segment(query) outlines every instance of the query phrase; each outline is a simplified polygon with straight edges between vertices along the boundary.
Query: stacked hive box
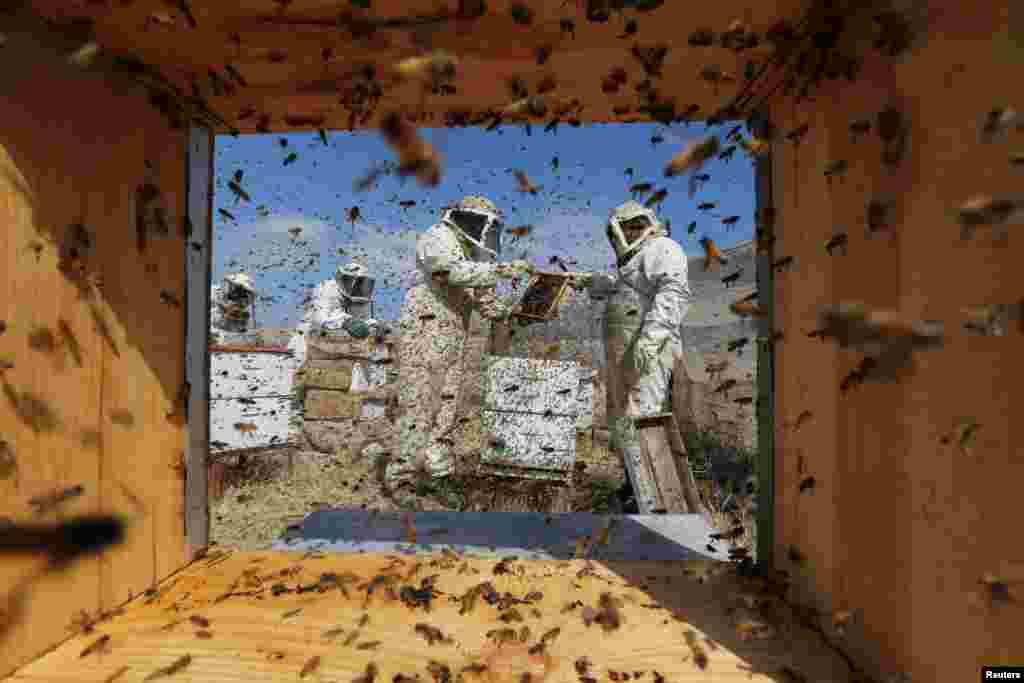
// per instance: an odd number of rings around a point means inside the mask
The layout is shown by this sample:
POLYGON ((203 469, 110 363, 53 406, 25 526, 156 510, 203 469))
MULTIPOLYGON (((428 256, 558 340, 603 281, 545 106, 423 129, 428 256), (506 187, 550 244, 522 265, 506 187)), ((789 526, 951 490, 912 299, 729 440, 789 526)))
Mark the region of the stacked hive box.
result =
POLYGON ((684 432, 691 430, 710 430, 718 434, 727 445, 751 449, 756 448, 756 378, 752 372, 731 366, 712 376, 707 371, 707 366, 731 359, 728 353, 691 353, 687 352, 676 363, 673 382, 673 406, 680 429, 684 432), (726 389, 723 385, 731 379, 736 383, 726 389))
POLYGON ((371 442, 389 443, 393 426, 392 399, 395 387, 394 380, 394 338, 385 338, 382 343, 372 338, 362 340, 315 337, 309 340, 303 382, 305 389, 303 431, 316 451, 328 452, 349 449, 356 453, 371 442), (357 367, 378 387, 353 389, 353 374, 357 367))

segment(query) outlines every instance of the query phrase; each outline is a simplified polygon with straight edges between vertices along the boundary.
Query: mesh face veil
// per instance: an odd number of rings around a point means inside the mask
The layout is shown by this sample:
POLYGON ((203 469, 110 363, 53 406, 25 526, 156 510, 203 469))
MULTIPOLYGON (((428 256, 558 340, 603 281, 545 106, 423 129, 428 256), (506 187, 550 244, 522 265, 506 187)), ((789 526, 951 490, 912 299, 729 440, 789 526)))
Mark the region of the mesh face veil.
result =
POLYGON ((626 261, 637 252, 642 244, 653 237, 666 234, 664 228, 658 220, 654 212, 635 201, 628 201, 612 211, 606 230, 606 234, 620 264, 626 261))
POLYGON ((336 277, 342 296, 349 301, 357 303, 369 303, 373 292, 375 281, 369 275, 366 267, 358 263, 352 263, 338 268, 336 277))
POLYGON ((445 212, 442 221, 453 227, 476 248, 492 258, 496 258, 500 249, 500 235, 503 228, 501 213, 489 200, 481 197, 466 197, 458 204, 445 212))

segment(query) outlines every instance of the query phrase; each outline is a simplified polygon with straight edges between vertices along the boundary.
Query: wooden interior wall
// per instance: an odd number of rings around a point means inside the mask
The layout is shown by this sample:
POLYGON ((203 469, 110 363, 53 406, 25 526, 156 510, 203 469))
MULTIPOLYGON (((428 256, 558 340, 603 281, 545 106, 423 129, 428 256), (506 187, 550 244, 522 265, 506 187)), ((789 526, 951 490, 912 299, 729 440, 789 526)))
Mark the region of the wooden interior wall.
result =
MULTIPOLYGON (((100 75, 83 75, 60 61, 28 34, 8 33, 0 79, 0 260, 0 318, 7 326, 0 336, 0 352, 9 367, 0 372, 4 396, 0 403, 0 434, 17 460, 17 474, 0 482, 0 515, 18 521, 52 521, 87 513, 122 514, 130 520, 126 542, 97 560, 89 560, 32 585, 25 620, 8 631, 0 644, 0 678, 71 635, 67 628, 74 614, 113 608, 185 565, 183 472, 175 471, 185 444, 185 426, 168 417, 184 377, 184 308, 161 302, 162 291, 184 302, 184 247, 180 232, 185 190, 185 137, 170 130, 141 94, 115 94, 100 75), (143 252, 136 247, 135 189, 144 182, 145 161, 153 162, 168 214, 169 236, 151 236, 143 252), (72 277, 57 267, 69 224, 85 225, 92 245, 83 262, 100 277, 91 283, 72 277), (80 484, 84 493, 51 514, 35 518, 27 501, 36 496, 80 484)), ((6 598, 37 560, 5 560, 0 567, 0 590, 6 598)))
POLYGON ((773 121, 783 134, 805 123, 811 127, 799 147, 781 137, 774 150, 775 201, 779 214, 774 259, 795 256, 794 268, 775 276, 775 320, 785 339, 776 345, 775 557, 778 566, 793 573, 807 596, 825 610, 860 609, 863 617, 849 635, 848 646, 881 672, 907 671, 913 680, 960 681, 976 678, 982 664, 1007 664, 1020 659, 1024 614, 1019 607, 995 609, 978 600, 980 577, 988 571, 1012 581, 1024 578, 1024 547, 1007 541, 1019 535, 1019 485, 1024 479, 1024 429, 1016 416, 1024 414, 1020 329, 1001 337, 968 337, 962 327, 961 306, 1017 302, 1024 296, 1024 234, 1012 226, 1009 241, 1001 243, 984 227, 966 243, 948 212, 974 195, 1020 193, 1021 170, 1012 168, 1008 156, 1023 149, 1024 135, 1018 131, 1002 142, 980 145, 976 126, 982 115, 997 105, 1024 106, 1014 79, 1024 58, 1020 18, 1011 16, 1010 3, 939 2, 928 35, 905 60, 870 60, 860 81, 810 102, 773 107, 773 121), (840 384, 863 356, 805 335, 817 327, 817 308, 849 299, 944 323, 948 337, 944 348, 916 353, 917 374, 894 384, 868 383, 842 394, 840 384), (881 143, 875 131, 853 144, 848 127, 853 119, 873 116, 890 102, 910 119, 909 147, 903 164, 891 175, 881 164, 881 143), (896 200, 891 229, 870 240, 866 237, 865 202, 874 195, 896 200), (939 442, 959 418, 971 417, 982 424, 972 456, 939 442), (823 245, 835 232, 849 232, 847 255, 828 256, 823 245), (846 177, 828 183, 822 172, 827 162, 848 160, 846 177), (807 558, 804 568, 787 559, 793 546, 807 558), (791 424, 806 409, 813 418, 796 432, 791 424), (813 475, 815 490, 799 494, 800 480, 813 475))

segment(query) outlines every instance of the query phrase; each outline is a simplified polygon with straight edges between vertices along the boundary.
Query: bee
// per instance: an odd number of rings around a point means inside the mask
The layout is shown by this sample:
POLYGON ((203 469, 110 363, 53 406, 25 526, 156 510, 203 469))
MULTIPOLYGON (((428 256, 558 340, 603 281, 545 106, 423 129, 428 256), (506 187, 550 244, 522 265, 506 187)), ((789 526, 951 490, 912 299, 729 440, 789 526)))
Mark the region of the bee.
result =
POLYGON ((234 428, 238 431, 244 433, 251 433, 257 431, 258 429, 257 425, 253 423, 244 423, 240 422, 234 424, 234 428))
POLYGON ((763 316, 763 312, 757 304, 752 302, 741 302, 737 301, 730 305, 730 310, 735 314, 742 317, 745 316, 759 317, 763 316))
POLYGON ((408 58, 396 63, 393 68, 396 82, 402 82, 412 80, 422 82, 427 89, 439 90, 443 86, 451 83, 457 75, 459 60, 443 51, 438 50, 427 55, 408 58))
POLYGON ((595 617, 595 621, 600 624, 605 632, 609 632, 617 629, 621 626, 622 618, 618 608, 618 602, 610 593, 604 592, 599 597, 599 611, 595 617))
POLYGON ((156 670, 143 679, 145 681, 155 680, 159 678, 168 677, 172 676, 188 667, 192 660, 191 655, 185 654, 167 666, 156 670))
POLYGON ((516 179, 518 190, 521 192, 536 195, 542 188, 534 184, 524 171, 520 170, 514 170, 513 173, 516 179))
POLYGON ((982 143, 990 143, 1014 126, 1019 130, 1024 130, 1024 121, 1013 107, 998 107, 987 112, 982 116, 978 127, 979 133, 979 138, 982 143))
MULTIPOLYGON (((547 75, 539 81, 536 88, 538 95, 544 95, 555 90, 557 87, 557 82, 553 76, 547 75)), ((528 123, 526 127, 530 127, 528 123)))
POLYGON ((451 679, 451 672, 450 667, 442 663, 431 660, 428 664, 427 668, 429 673, 431 674, 435 683, 450 683, 451 679))
POLYGON ((799 493, 805 493, 811 491, 815 489, 817 484, 817 480, 812 476, 804 478, 800 483, 798 487, 799 493))
POLYGON ((456 677, 457 683, 462 683, 464 679, 464 674, 480 675, 488 671, 487 665, 480 663, 474 663, 462 667, 456 677))
MULTIPOLYGON (((717 136, 712 135, 690 145, 675 156, 669 161, 664 170, 665 177, 672 177, 689 172, 697 172, 710 160, 718 155, 720 150, 720 144, 717 136)), ((691 198, 695 194, 700 181, 691 176, 689 194, 691 198)))
POLYGON ((840 610, 833 613, 832 618, 832 625, 837 634, 841 636, 844 636, 846 632, 846 628, 854 621, 855 615, 854 611, 850 610, 840 610))
POLYGON ((970 449, 981 426, 975 419, 971 418, 958 420, 952 433, 944 436, 939 441, 945 445, 949 445, 956 436, 957 445, 963 453, 968 454, 970 449))
POLYGON ((663 64, 668 51, 668 47, 663 45, 659 45, 651 47, 642 48, 638 45, 634 45, 631 49, 631 53, 641 64, 646 74, 653 77, 660 76, 663 64))
POLYGON ((808 410, 804 410, 796 418, 791 425, 794 432, 798 431, 813 417, 813 413, 808 410))
POLYGON ((795 261, 795 257, 790 256, 779 259, 772 264, 772 268, 776 271, 788 270, 792 265, 795 261))
POLYGON ((643 195, 648 193, 653 190, 653 185, 650 183, 637 183, 629 186, 629 192, 634 195, 643 195))
POLYGON ((866 210, 866 216, 867 232, 869 237, 881 229, 889 227, 889 216, 890 212, 893 207, 893 202, 874 198, 867 203, 866 210))
POLYGON ((733 400, 735 404, 742 405, 750 405, 753 401, 753 397, 739 397, 733 400))
POLYGON ((655 192, 649 197, 645 203, 646 207, 650 208, 656 205, 660 207, 661 203, 667 198, 668 193, 668 189, 662 189, 655 192))
POLYGON ((359 631, 357 630, 349 634, 343 643, 343 646, 347 647, 351 645, 357 639, 359 635, 359 631))
POLYGON ((353 679, 352 683, 374 683, 379 673, 379 669, 377 664, 373 662, 367 663, 367 665, 363 674, 353 679))
POLYGON ((591 668, 592 664, 588 658, 584 656, 579 658, 574 662, 574 666, 576 671, 579 676, 585 676, 591 668))
POLYGON ((823 174, 826 178, 828 183, 830 183, 833 176, 839 177, 841 179, 850 166, 846 160, 838 160, 833 162, 827 163, 823 171, 823 174))
POLYGON ((515 622, 519 622, 523 621, 523 617, 519 611, 513 608, 500 614, 499 617, 500 620, 507 623, 515 622))
POLYGON ((423 637, 431 647, 436 642, 443 643, 447 643, 451 641, 440 629, 425 623, 417 623, 414 627, 414 632, 423 637))
POLYGON ((709 237, 704 237, 699 241, 705 252, 704 269, 705 273, 713 267, 711 266, 724 265, 728 264, 728 259, 722 255, 715 243, 709 237))
POLYGON ((848 241, 848 235, 844 232, 835 235, 827 241, 826 241, 824 246, 827 253, 832 257, 834 250, 839 249, 844 256, 846 253, 846 248, 848 241))
POLYGON ((688 38, 688 45, 695 47, 710 47, 714 45, 715 41, 715 35, 713 31, 706 29, 699 29, 692 32, 688 38))
POLYGON ((527 642, 531 635, 531 630, 527 625, 523 625, 520 629, 518 635, 519 641, 523 643, 527 642))
POLYGON ((552 45, 546 45, 539 47, 536 51, 536 62, 538 66, 544 65, 550 56, 553 49, 552 45))
POLYGON ((961 227, 961 233, 962 239, 968 239, 973 236, 975 229, 979 227, 997 227, 1001 229, 1001 233, 1005 235, 1005 225, 1010 222, 1017 222, 1024 217, 1024 200, 1008 198, 996 198, 985 195, 976 195, 958 207, 954 215, 961 227))
POLYGON ((370 641, 364 642, 356 646, 356 649, 364 651, 367 650, 374 650, 378 648, 382 643, 382 641, 370 641))
POLYGON ((706 652, 697 640, 696 632, 689 630, 684 634, 684 639, 691 650, 695 664, 699 669, 704 670, 707 668, 709 662, 708 657, 706 652))
POLYGON ((796 546, 789 546, 787 553, 788 558, 790 561, 798 566, 802 566, 805 564, 806 558, 796 546))
POLYGON ((1013 596, 1010 591, 1009 582, 987 571, 979 581, 979 583, 986 588, 986 597, 989 603, 993 605, 1000 604, 1008 604, 1013 601, 1013 596))
POLYGON ((851 144, 855 144, 861 136, 866 134, 872 130, 872 123, 870 119, 863 118, 865 119, 858 119, 850 123, 849 127, 851 144))
POLYGON ((791 142, 797 147, 809 131, 810 127, 809 124, 805 123, 785 135, 785 138, 791 142))
POLYGON ((284 158, 282 166, 287 166, 295 162, 298 158, 298 154, 295 152, 291 152, 284 158))
POLYGON ((808 680, 806 676, 794 668, 788 666, 784 666, 776 672, 781 679, 787 683, 808 683, 808 680))
POLYGON ((109 644, 112 637, 108 634, 102 635, 85 648, 84 648, 80 654, 80 659, 96 653, 109 651, 109 644))
POLYGON ((634 19, 628 19, 624 27, 623 33, 616 37, 621 39, 630 37, 635 35, 638 31, 638 22, 634 19))
POLYGON ((209 620, 201 615, 191 615, 189 619, 191 623, 202 628, 209 628, 210 624, 209 620))
POLYGON ((403 176, 415 175, 422 186, 435 187, 440 183, 442 173, 441 164, 441 157, 419 134, 415 127, 398 112, 391 112, 382 119, 381 130, 386 142, 398 153, 399 158, 398 175, 403 176))
POLYGON ((697 226, 697 221, 693 221, 688 225, 687 230, 687 234, 691 235, 695 233, 697 226))
POLYGON ((770 151, 770 143, 766 140, 761 139, 757 137, 740 137, 737 143, 746 153, 755 158, 759 158, 764 156, 770 151))
POLYGON ((225 209, 221 208, 218 209, 218 213, 229 220, 237 222, 236 217, 231 213, 225 209))
POLYGON ((740 352, 749 342, 749 338, 743 337, 728 342, 727 349, 730 352, 740 352))
POLYGON ((717 208, 717 202, 704 202, 697 205, 698 210, 705 211, 710 211, 717 208))

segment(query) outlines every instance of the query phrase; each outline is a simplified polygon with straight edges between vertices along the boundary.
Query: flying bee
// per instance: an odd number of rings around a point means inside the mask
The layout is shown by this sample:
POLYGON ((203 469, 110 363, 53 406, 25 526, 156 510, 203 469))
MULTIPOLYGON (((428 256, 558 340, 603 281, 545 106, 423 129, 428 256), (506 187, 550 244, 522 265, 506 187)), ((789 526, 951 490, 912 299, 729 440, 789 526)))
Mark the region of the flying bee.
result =
POLYGON ((656 206, 660 206, 667 197, 668 191, 667 189, 660 189, 652 194, 645 202, 645 206, 649 208, 656 206))
POLYGON ((870 132, 873 124, 869 118, 854 120, 849 126, 851 144, 855 144, 860 137, 870 132))
POLYGON ((722 224, 730 227, 736 224, 736 223, 741 217, 737 215, 732 215, 721 219, 722 224))
POLYGON ((403 176, 415 175, 422 186, 435 187, 440 183, 442 173, 441 164, 442 159, 439 153, 421 137, 415 127, 398 112, 391 112, 382 119, 381 129, 385 140, 397 153, 399 157, 398 175, 403 176))
POLYGON ((513 172, 517 182, 517 187, 520 192, 536 195, 542 188, 534 184, 525 172, 521 170, 516 170, 513 172))
POLYGON ((728 263, 728 259, 722 255, 717 246, 711 238, 704 237, 699 241, 705 252, 704 269, 705 272, 709 270, 714 266, 720 265, 724 265, 728 263))
POLYGON ((697 209, 703 211, 710 211, 717 208, 717 202, 704 202, 697 205, 697 209))
POLYGON ((743 272, 742 268, 737 271, 721 279, 723 285, 727 288, 734 284, 741 276, 743 272))
MULTIPOLYGON (((665 177, 672 177, 689 172, 697 172, 710 160, 718 155, 720 150, 720 144, 717 136, 712 135, 692 144, 671 159, 665 167, 664 173, 665 177)), ((689 191, 690 198, 695 194, 700 181, 691 176, 689 191)))
POLYGON ((735 302, 730 305, 730 310, 737 315, 743 317, 748 316, 755 317, 759 317, 763 316, 763 312, 757 304, 753 302, 735 302))

